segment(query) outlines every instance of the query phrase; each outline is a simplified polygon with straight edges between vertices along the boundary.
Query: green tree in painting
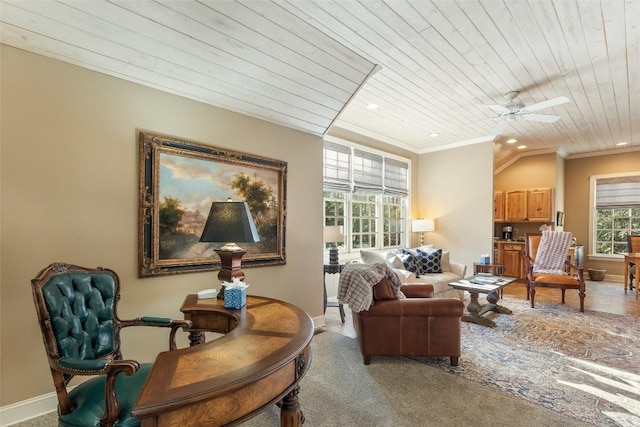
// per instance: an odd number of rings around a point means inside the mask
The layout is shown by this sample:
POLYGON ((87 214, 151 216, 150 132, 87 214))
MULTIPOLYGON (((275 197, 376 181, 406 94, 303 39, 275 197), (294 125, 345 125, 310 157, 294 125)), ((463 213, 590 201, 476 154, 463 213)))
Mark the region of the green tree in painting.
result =
POLYGON ((160 203, 159 210, 159 225, 160 233, 175 232, 182 219, 184 211, 181 207, 179 199, 164 196, 164 201, 160 203))
POLYGON ((235 174, 234 179, 230 185, 235 191, 248 205, 262 241, 264 242, 275 239, 277 231, 275 217, 277 213, 277 201, 272 189, 264 183, 264 181, 257 176, 252 177, 243 173, 235 174))
POLYGON ((159 259, 168 259, 181 258, 185 256, 191 246, 198 242, 199 237, 180 229, 185 212, 179 199, 171 197, 165 197, 159 206, 159 259))

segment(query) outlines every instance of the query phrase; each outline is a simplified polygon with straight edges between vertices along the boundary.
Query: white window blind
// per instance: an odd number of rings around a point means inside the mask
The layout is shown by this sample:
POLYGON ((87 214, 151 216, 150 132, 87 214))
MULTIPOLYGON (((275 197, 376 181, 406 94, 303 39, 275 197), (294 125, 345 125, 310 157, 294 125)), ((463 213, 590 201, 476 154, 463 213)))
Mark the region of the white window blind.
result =
POLYGON ((360 150, 354 149, 353 172, 354 192, 378 193, 382 193, 383 189, 383 160, 382 156, 370 153, 360 150))
POLYGON ((408 183, 408 164, 394 159, 386 158, 384 160, 384 190, 386 194, 405 196, 409 194, 408 183))
POLYGON ((345 146, 326 141, 324 143, 324 188, 329 190, 342 191, 351 191, 351 148, 345 146))
POLYGON ((596 208, 615 208, 636 207, 640 206, 640 175, 632 175, 628 176, 602 178, 598 178, 596 182, 596 208))

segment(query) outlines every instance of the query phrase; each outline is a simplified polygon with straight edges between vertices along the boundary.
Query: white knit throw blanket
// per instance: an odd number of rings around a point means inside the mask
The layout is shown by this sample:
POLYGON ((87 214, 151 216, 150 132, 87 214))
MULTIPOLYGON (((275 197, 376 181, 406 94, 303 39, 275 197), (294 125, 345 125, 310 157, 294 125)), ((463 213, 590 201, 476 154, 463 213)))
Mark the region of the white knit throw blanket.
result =
POLYGON ((543 231, 541 239, 534 262, 533 269, 533 273, 546 274, 565 274, 564 266, 567 258, 567 253, 571 241, 572 233, 568 232, 552 231, 543 231))
POLYGON ((373 298, 372 286, 376 285, 384 276, 388 279, 394 291, 398 297, 402 298, 399 291, 401 284, 396 274, 390 267, 385 264, 375 264, 371 265, 363 264, 350 264, 341 273, 339 278, 338 299, 339 303, 348 304, 352 311, 357 312, 368 310, 371 305, 373 298))

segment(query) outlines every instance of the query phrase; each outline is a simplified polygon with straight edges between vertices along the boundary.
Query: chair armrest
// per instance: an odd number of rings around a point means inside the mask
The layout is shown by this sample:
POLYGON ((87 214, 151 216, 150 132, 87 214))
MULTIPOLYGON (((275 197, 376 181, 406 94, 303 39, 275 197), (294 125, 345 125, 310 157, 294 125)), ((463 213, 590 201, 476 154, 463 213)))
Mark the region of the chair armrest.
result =
POLYGON ((400 291, 408 298, 433 298, 434 292, 433 286, 430 284, 404 284, 400 286, 400 291))
POLYGON ((178 329, 182 328, 185 332, 192 327, 192 322, 188 320, 177 320, 168 318, 158 317, 145 316, 131 320, 120 320, 120 327, 139 326, 166 327, 171 329, 169 340, 169 349, 173 350, 177 349, 175 338, 178 329))

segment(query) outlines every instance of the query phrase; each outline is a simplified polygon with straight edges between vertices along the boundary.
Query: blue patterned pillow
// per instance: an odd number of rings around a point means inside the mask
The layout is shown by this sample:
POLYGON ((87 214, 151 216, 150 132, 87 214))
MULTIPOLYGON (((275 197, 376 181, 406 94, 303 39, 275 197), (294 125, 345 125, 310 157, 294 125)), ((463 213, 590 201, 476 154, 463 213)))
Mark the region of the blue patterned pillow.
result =
POLYGON ((442 267, 441 263, 442 255, 442 249, 439 249, 428 252, 424 251, 420 249, 416 249, 417 256, 420 261, 422 274, 431 273, 442 273, 442 267))
POLYGON ((419 258, 409 251, 403 249, 401 253, 396 256, 401 260, 403 264, 405 269, 413 273, 418 277, 422 274, 422 263, 419 258))

